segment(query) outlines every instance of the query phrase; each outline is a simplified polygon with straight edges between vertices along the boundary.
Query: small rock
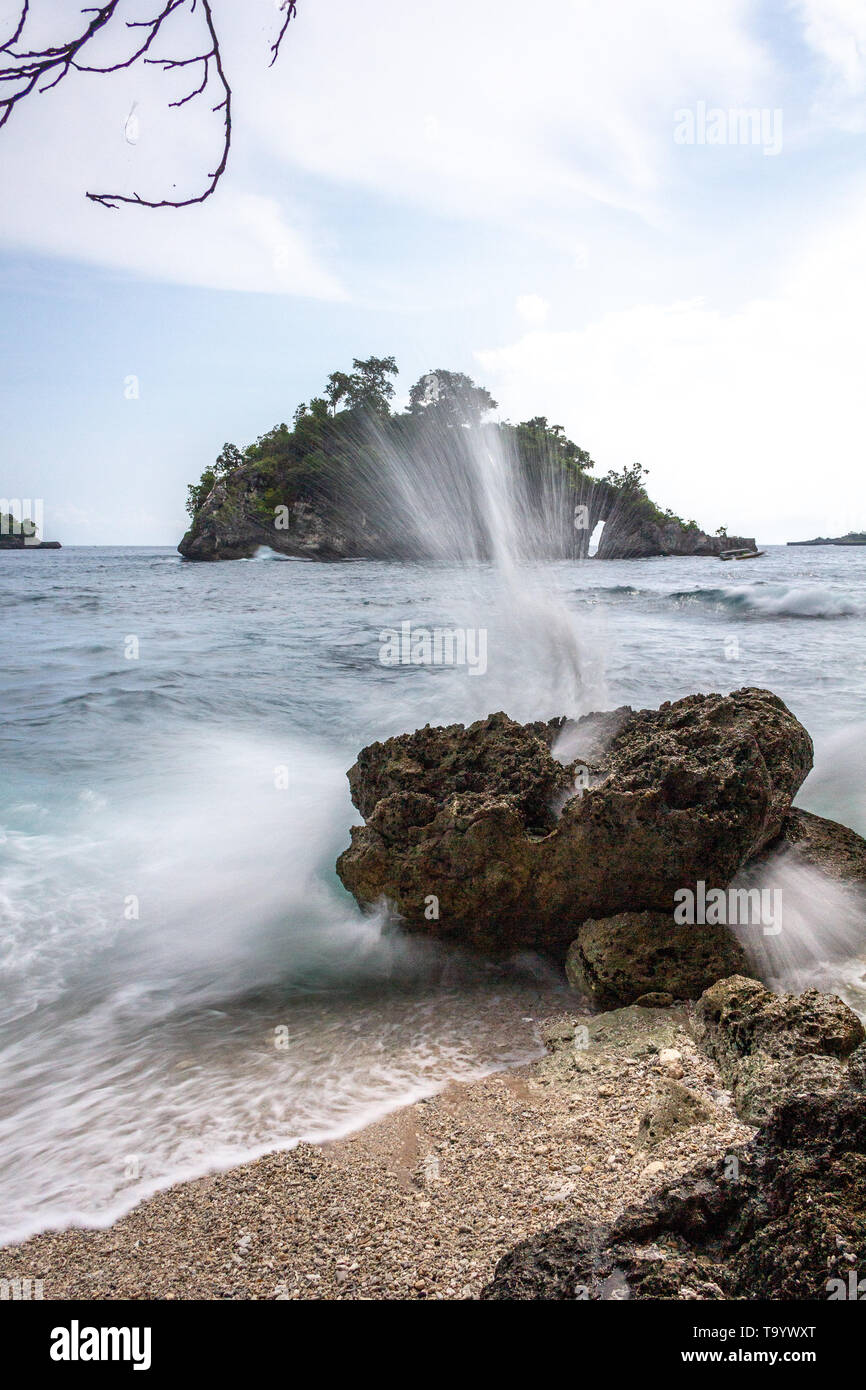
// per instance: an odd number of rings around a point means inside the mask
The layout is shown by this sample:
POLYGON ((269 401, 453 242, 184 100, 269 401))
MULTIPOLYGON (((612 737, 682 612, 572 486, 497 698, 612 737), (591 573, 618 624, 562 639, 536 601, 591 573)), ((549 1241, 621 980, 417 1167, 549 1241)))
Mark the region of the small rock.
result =
POLYGON ((672 1134, 696 1124, 706 1123, 714 1117, 713 1107, 699 1095, 674 1079, 667 1079, 660 1082, 659 1089, 648 1109, 641 1118, 638 1131, 640 1142, 648 1146, 658 1143, 672 1134))
POLYGON ((684 1074, 682 1063, 682 1054, 676 1049, 668 1048, 661 1051, 658 1059, 661 1066, 667 1074, 676 1079, 682 1078, 684 1074))
POLYGON ((640 1174, 641 1178, 652 1177, 665 1170, 666 1164, 661 1161, 653 1161, 646 1166, 640 1174))

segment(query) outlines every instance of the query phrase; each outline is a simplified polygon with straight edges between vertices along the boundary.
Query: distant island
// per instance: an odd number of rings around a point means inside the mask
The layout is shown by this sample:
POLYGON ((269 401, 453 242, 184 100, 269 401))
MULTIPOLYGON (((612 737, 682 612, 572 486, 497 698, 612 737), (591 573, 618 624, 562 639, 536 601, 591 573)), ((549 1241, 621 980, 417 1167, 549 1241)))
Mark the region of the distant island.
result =
POLYGON ((853 546, 866 545, 866 532, 849 532, 845 536, 834 538, 819 537, 809 540, 786 542, 790 546, 820 546, 824 545, 845 546, 853 546))
POLYGON ((332 372, 321 395, 297 407, 291 428, 282 422, 242 450, 227 442, 216 460, 187 491, 191 525, 177 548, 187 560, 213 561, 248 558, 264 545, 287 556, 325 560, 349 559, 488 558, 497 545, 489 523, 491 497, 510 485, 496 460, 508 459, 517 496, 511 499, 522 544, 531 558, 572 559, 588 557, 591 536, 603 522, 596 558, 617 559, 680 555, 716 556, 728 549, 755 550, 755 538, 728 536, 723 526, 711 536, 697 525, 655 505, 644 486, 647 471, 638 463, 600 479, 590 476, 595 461, 543 415, 516 424, 488 422, 485 417, 497 406, 489 392, 462 373, 439 369, 427 373, 411 388, 407 410, 392 413, 394 357, 354 359, 352 372, 332 372))
POLYGON ((0 549, 15 550, 61 549, 61 543, 57 541, 46 541, 38 539, 37 525, 29 518, 18 520, 10 513, 0 513, 0 549))

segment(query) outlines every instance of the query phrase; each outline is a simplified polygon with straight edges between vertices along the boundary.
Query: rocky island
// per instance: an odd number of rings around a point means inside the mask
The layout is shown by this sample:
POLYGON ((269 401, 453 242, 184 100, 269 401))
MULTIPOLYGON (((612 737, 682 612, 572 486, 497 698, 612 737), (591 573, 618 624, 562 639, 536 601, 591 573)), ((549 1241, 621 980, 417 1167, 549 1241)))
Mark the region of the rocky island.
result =
POLYGON ((644 486, 645 471, 639 464, 601 479, 592 478, 593 458, 540 415, 517 425, 489 423, 485 418, 497 405, 488 392, 463 374, 440 369, 425 375, 411 389, 408 410, 392 414, 394 358, 355 359, 353 373, 333 372, 322 395, 297 408, 292 428, 281 423, 243 451, 227 443, 216 461, 189 490, 188 509, 192 524, 177 548, 190 561, 210 561, 247 558, 263 545, 287 556, 327 561, 342 559, 486 559, 496 547, 483 521, 484 499, 491 489, 510 487, 530 558, 585 558, 600 523, 599 560, 675 555, 713 556, 729 548, 755 549, 754 538, 728 536, 722 526, 714 536, 652 503, 644 486))
POLYGON ((786 542, 790 546, 823 546, 827 545, 840 546, 855 546, 866 545, 866 532, 850 532, 841 537, 833 538, 818 537, 810 540, 786 542))
POLYGON ((0 514, 0 549, 11 550, 32 550, 57 549, 61 548, 60 542, 39 540, 36 523, 28 518, 20 520, 9 514, 0 514))

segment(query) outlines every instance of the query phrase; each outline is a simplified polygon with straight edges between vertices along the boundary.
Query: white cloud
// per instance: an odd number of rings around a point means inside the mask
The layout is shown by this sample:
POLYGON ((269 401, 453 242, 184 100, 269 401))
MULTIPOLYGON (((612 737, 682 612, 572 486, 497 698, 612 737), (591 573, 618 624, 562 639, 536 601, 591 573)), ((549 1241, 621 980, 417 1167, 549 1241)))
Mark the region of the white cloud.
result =
POLYGON ((333 180, 369 189, 443 213, 493 219, 519 211, 535 221, 596 202, 647 211, 672 153, 672 111, 699 96, 734 102, 748 94, 769 92, 774 69, 765 51, 749 32, 752 0, 654 0, 619 0, 616 5, 599 5, 596 0, 536 0, 530 15, 522 0, 441 0, 434 10, 400 0, 378 0, 375 15, 354 0, 319 0, 301 11, 276 81, 259 83, 253 114, 258 136, 276 157, 333 180))
MULTIPOLYGON (((5 242, 197 285, 340 298, 344 289, 325 259, 330 246, 301 200, 310 196, 308 176, 438 214, 516 225, 557 245, 585 246, 589 209, 624 208, 655 224, 665 220, 665 192, 685 167, 673 139, 673 112, 702 100, 723 106, 777 106, 781 78, 769 49, 754 33, 755 0, 621 0, 536 0, 530 17, 522 0, 441 0, 434 11, 402 0, 377 0, 375 16, 356 0, 320 0, 300 6, 274 68, 266 66, 280 16, 276 0, 214 0, 226 67, 234 92, 234 142, 227 175, 216 197, 199 209, 151 213, 128 208, 112 214, 83 200, 86 187, 185 192, 199 187, 220 152, 220 119, 203 99, 173 111, 166 104, 189 88, 189 69, 173 74, 141 66, 111 79, 75 75, 17 112, 2 135, 5 242)), ((811 17, 815 45, 851 65, 847 24, 857 24, 856 0, 795 0, 811 17)), ((348 214, 339 226, 340 261, 351 261, 354 231, 348 214)), ((39 14, 66 14, 64 0, 44 0, 39 14)), ((194 52, 194 18, 176 51, 194 52)))
POLYGON ((866 84, 866 12, 860 0, 795 0, 796 9, 802 21, 806 40, 824 62, 828 70, 849 94, 860 92, 866 84))
POLYGON ((610 313, 583 328, 564 332, 532 331, 510 346, 477 353, 487 384, 513 419, 540 411, 562 421, 574 439, 592 452, 602 471, 639 460, 651 469, 650 490, 658 501, 713 528, 721 522, 768 540, 794 539, 803 534, 830 533, 866 526, 866 512, 861 479, 866 416, 862 387, 862 363, 866 354, 866 287, 862 274, 862 248, 866 241, 866 203, 843 225, 825 230, 791 267, 779 294, 724 312, 700 299, 668 304, 649 303, 610 313))
MULTIPOLYGON (((129 270, 153 278, 218 289, 300 294, 329 300, 345 297, 340 283, 311 247, 314 229, 288 217, 277 195, 281 182, 277 177, 253 187, 242 175, 248 151, 240 121, 227 174, 210 201, 181 210, 126 208, 112 211, 86 200, 86 190, 138 193, 145 197, 183 197, 201 190, 221 153, 222 119, 203 98, 173 111, 167 104, 196 82, 184 68, 181 77, 141 66, 116 76, 72 75, 53 91, 34 96, 13 114, 0 137, 3 159, 1 244, 129 270)), ((260 74, 267 64, 267 44, 253 44, 248 33, 242 59, 260 74)), ((179 40, 176 53, 191 51, 179 40)), ((161 52, 173 51, 167 38, 161 52)))
POLYGON ((550 306, 547 300, 533 292, 518 296, 515 306, 518 315, 526 323, 534 327, 540 327, 546 322, 549 316, 550 306))

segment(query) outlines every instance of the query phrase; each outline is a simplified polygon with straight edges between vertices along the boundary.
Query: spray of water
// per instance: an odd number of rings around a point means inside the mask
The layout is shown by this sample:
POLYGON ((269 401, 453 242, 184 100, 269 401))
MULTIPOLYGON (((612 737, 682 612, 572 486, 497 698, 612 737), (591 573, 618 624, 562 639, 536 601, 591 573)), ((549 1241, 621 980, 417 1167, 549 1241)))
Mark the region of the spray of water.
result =
MULTIPOLYGON (((866 888, 833 878, 801 859, 794 848, 783 847, 740 876, 737 886, 775 891, 781 897, 780 931, 767 933, 759 927, 735 928, 756 972, 774 988, 798 991, 815 987, 839 994, 862 1016, 866 1017, 866 888)), ((816 740, 816 764, 801 791, 799 802, 812 812, 841 822, 861 834, 866 833, 866 800, 864 796, 864 727, 861 723, 816 740)))
POLYGON ((579 714, 606 702, 599 632, 582 629, 552 582, 551 560, 571 560, 588 552, 587 510, 579 500, 586 485, 550 453, 529 471, 520 458, 513 438, 496 427, 468 421, 459 426, 434 417, 402 438, 368 420, 352 454, 352 493, 358 504, 407 559, 462 569, 453 586, 454 598, 479 626, 492 625, 500 663, 509 665, 516 701, 508 711, 518 718, 535 718, 545 714, 579 714), (523 678, 530 671, 547 681, 546 699, 530 708, 521 699, 522 690, 538 683, 523 678), (487 569, 494 580, 482 599, 477 575, 487 569))
POLYGON ((752 869, 742 872, 733 886, 776 893, 781 909, 777 920, 769 930, 762 924, 733 926, 756 974, 773 989, 800 992, 810 987, 840 994, 858 1013, 866 1013, 866 957, 863 950, 866 937, 866 894, 855 885, 837 881, 799 859, 794 851, 785 847, 752 869))

